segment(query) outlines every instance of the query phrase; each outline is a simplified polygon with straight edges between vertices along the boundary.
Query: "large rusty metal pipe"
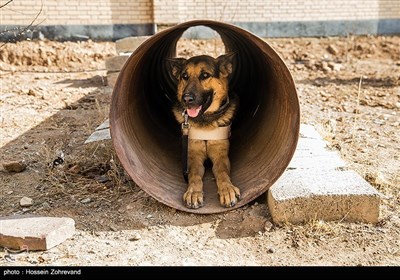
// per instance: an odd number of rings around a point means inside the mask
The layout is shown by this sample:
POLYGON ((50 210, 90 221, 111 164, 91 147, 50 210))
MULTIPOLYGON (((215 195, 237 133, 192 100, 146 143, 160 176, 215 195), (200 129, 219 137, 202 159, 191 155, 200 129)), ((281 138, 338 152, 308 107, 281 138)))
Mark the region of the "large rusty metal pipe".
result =
POLYGON ((282 59, 265 41, 250 33, 233 25, 209 20, 199 20, 182 23, 154 35, 138 47, 125 64, 119 75, 113 92, 110 113, 111 135, 116 153, 124 168, 137 185, 155 199, 173 208, 189 212, 206 214, 223 212, 243 206, 266 192, 271 185, 282 175, 289 163, 296 148, 299 132, 300 112, 298 99, 294 82, 290 73, 282 59), (240 97, 240 107, 232 127, 231 146, 230 150, 232 182, 241 189, 242 199, 232 208, 224 208, 219 203, 215 181, 210 171, 204 176, 204 188, 205 206, 198 209, 189 209, 184 206, 182 198, 187 186, 182 175, 181 164, 181 136, 180 127, 172 115, 171 104, 175 96, 175 89, 167 74, 165 58, 175 56, 177 42, 187 29, 196 26, 205 26, 214 30, 221 36, 227 51, 235 51, 237 59, 236 71, 230 86, 240 97))

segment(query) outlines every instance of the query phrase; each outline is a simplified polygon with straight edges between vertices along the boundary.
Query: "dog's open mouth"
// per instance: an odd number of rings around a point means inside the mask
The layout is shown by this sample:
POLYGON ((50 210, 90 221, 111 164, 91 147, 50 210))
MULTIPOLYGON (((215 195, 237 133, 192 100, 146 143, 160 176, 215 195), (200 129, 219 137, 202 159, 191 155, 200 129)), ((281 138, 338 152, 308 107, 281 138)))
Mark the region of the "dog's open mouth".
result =
POLYGON ((201 105, 197 107, 189 108, 187 109, 187 113, 189 116, 190 117, 194 118, 198 116, 202 108, 202 105, 201 105))
POLYGON ((190 107, 186 109, 187 111, 188 116, 192 118, 195 118, 203 114, 208 108, 211 105, 212 101, 212 94, 209 94, 206 100, 202 105, 194 106, 190 107))

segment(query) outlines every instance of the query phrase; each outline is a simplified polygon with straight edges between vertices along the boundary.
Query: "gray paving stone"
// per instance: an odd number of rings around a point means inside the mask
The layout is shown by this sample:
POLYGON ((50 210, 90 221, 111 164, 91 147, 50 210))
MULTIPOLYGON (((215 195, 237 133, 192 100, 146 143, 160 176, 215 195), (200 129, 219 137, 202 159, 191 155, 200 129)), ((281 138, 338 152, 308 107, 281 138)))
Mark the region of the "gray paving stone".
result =
POLYGON ((65 217, 50 217, 28 216, 23 215, 19 216, 14 216, 0 217, 0 246, 12 249, 25 249, 29 251, 43 250, 47 250, 61 243, 75 234, 75 223, 73 219, 65 217))
POLYGON ((299 142, 295 153, 285 172, 269 190, 267 194, 267 201, 272 218, 275 223, 300 223, 315 219, 320 219, 328 221, 335 220, 357 221, 374 223, 378 221, 379 215, 380 195, 374 188, 357 173, 348 169, 345 162, 340 158, 339 154, 326 148, 326 144, 313 127, 308 125, 301 125, 299 142))

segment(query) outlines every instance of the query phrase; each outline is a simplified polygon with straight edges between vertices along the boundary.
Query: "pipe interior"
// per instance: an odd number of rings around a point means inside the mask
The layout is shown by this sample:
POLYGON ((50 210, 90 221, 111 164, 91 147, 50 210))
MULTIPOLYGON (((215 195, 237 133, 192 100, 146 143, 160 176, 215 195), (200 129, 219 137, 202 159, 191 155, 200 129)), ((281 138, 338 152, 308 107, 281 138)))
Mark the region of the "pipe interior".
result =
POLYGON ((299 106, 294 82, 285 64, 271 47, 258 37, 234 26, 212 21, 194 21, 178 25, 153 36, 141 45, 131 56, 119 75, 113 94, 110 115, 112 138, 117 155, 125 169, 138 186, 159 201, 171 207, 184 211, 196 213, 217 213, 237 208, 246 204, 264 193, 282 174, 291 160, 297 143, 299 130, 299 106), (241 189, 242 198, 234 208, 224 208, 219 204, 215 182, 210 171, 206 173, 204 180, 205 206, 199 209, 188 209, 183 205, 182 196, 187 187, 182 175, 181 164, 181 136, 180 127, 174 118, 171 109, 172 104, 175 100, 175 88, 166 74, 165 58, 175 56, 177 42, 185 30, 192 26, 202 25, 212 28, 221 36, 227 51, 237 51, 237 64, 229 87, 239 95, 240 104, 238 112, 232 125, 232 131, 230 152, 232 182, 241 189))

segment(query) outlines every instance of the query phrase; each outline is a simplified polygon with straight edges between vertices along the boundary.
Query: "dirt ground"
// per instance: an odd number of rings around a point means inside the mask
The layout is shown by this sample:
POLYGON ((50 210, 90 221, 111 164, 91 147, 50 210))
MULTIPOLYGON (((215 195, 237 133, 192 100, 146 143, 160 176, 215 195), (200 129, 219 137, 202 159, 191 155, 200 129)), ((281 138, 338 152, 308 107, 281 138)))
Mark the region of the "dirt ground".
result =
MULTIPOLYGON (((146 265, 267 266, 335 265, 344 266, 400 266, 400 163, 400 37, 349 36, 341 38, 266 39, 268 43, 282 56, 292 73, 296 83, 301 106, 301 121, 315 126, 328 142, 331 149, 337 150, 353 169, 374 186, 381 194, 380 218, 378 224, 371 224, 313 220, 301 225, 273 225, 264 196, 239 209, 211 215, 195 215, 173 209, 160 203, 142 191, 126 174, 118 163, 111 141, 83 143, 97 126, 107 119, 112 89, 105 84, 105 58, 115 55, 115 44, 111 42, 71 42, 27 41, 6 45, 0 49, 1 92, 0 97, 0 164, 10 161, 23 161, 27 166, 25 170, 17 173, 0 170, 0 216, 28 213, 45 216, 70 217, 75 220, 77 231, 73 237, 48 251, 13 253, 4 248, 0 250, 0 266, 41 265, 101 266, 105 265, 128 266, 146 265), (25 196, 33 199, 33 206, 20 207, 20 199, 25 196)), ((213 54, 222 48, 216 41, 182 40, 179 45, 179 54, 188 56, 201 53, 213 54)))

